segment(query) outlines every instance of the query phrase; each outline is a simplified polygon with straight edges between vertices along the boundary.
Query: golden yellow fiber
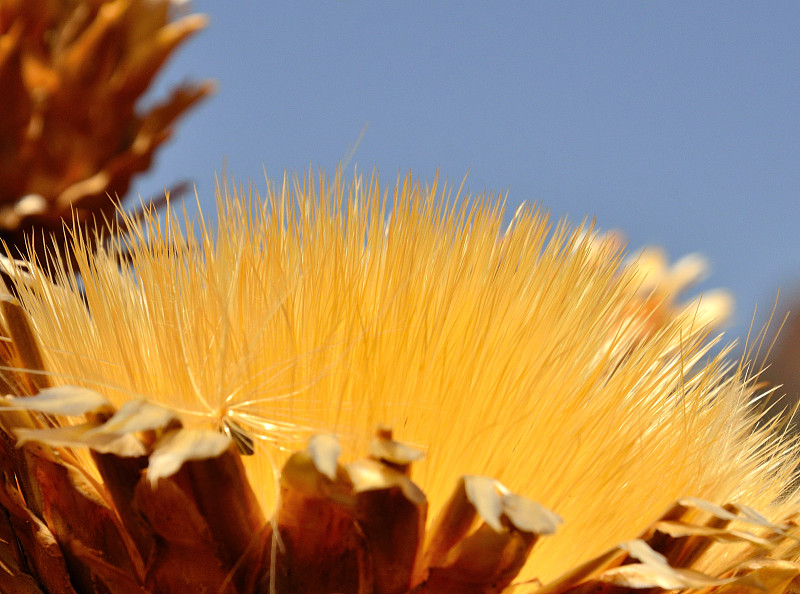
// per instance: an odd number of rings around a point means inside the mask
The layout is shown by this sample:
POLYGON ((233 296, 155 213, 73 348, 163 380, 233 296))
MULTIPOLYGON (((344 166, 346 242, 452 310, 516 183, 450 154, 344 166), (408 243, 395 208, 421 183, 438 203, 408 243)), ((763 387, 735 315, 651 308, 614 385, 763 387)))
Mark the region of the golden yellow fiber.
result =
POLYGON ((263 199, 250 188, 223 186, 215 229, 202 218, 188 224, 176 207, 123 223, 122 233, 96 255, 85 238, 76 237, 76 262, 82 283, 52 262, 58 290, 40 274, 16 287, 34 325, 55 383, 86 386, 105 394, 115 405, 139 396, 180 409, 185 425, 222 428, 233 421, 257 438, 256 454, 246 460, 251 482, 267 508, 274 502, 272 465, 281 463, 280 449, 298 448, 312 431, 337 431, 345 448, 364 450, 378 423, 391 426, 397 439, 426 447, 427 459, 415 467, 415 481, 426 491, 435 514, 461 474, 486 474, 557 512, 565 521, 557 534, 542 541, 526 574, 544 582, 620 542, 633 538, 676 499, 690 495, 716 502, 740 501, 778 519, 797 506, 796 494, 778 504, 796 464, 792 443, 766 440, 768 428, 756 433, 746 407, 752 391, 739 370, 729 374, 723 356, 708 356, 707 329, 694 324, 691 310, 654 325, 636 287, 641 280, 621 263, 621 254, 588 228, 551 223, 538 208, 522 207, 506 229, 502 201, 493 196, 466 197, 435 180, 428 188, 406 176, 393 187, 381 185, 377 176, 345 183, 338 175, 332 180, 322 175, 269 186, 263 199))

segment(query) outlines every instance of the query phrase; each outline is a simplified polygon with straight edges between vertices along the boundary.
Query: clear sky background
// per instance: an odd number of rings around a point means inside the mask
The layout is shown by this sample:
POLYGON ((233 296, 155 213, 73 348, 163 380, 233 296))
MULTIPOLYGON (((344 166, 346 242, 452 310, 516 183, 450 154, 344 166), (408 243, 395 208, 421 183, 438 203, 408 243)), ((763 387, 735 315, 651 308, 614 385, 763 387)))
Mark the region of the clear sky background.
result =
POLYGON ((699 288, 726 287, 736 295, 737 309, 729 337, 744 337, 755 308, 770 310, 777 291, 800 288, 800 2, 397 2, 297 1, 286 2, 195 0, 193 8, 210 16, 210 27, 186 45, 164 71, 154 96, 184 78, 214 78, 219 92, 180 123, 173 141, 161 152, 151 173, 138 179, 133 191, 146 198, 181 178, 195 182, 203 204, 212 211, 214 176, 226 162, 229 174, 264 188, 264 174, 279 179, 283 171, 334 170, 367 127, 349 166, 368 172, 375 166, 387 182, 409 170, 425 181, 439 171, 450 180, 459 183, 466 173, 469 190, 507 192, 511 212, 523 200, 540 202, 557 218, 568 216, 574 223, 592 215, 600 228, 624 231, 631 252, 651 243, 663 246, 673 260, 690 252, 703 252, 713 264, 712 277, 699 288))

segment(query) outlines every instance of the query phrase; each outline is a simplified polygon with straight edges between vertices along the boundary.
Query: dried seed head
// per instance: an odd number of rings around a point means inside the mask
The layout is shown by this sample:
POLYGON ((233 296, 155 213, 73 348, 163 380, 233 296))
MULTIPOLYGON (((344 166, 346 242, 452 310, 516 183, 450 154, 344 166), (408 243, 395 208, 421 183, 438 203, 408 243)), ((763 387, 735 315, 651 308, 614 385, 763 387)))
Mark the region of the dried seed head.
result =
POLYGON ((751 385, 727 366, 724 356, 709 356, 708 327, 681 313, 652 317, 642 299, 640 279, 611 243, 599 243, 595 231, 560 223, 553 228, 542 210, 522 207, 506 231, 502 203, 491 197, 455 197, 436 180, 427 188, 407 177, 388 190, 377 179, 331 180, 323 176, 270 186, 264 199, 237 186, 220 188, 219 226, 213 233, 202 218, 184 223, 174 207, 123 222, 123 233, 96 254, 79 232, 73 250, 81 287, 70 272, 52 263, 59 287, 38 273, 14 286, 35 330, 51 382, 88 387, 101 393, 116 407, 141 397, 170 408, 186 429, 224 431, 254 453, 244 463, 265 509, 272 508, 273 465, 262 443, 290 450, 301 448, 312 429, 339 433, 345 452, 364 452, 377 424, 391 426, 400 441, 425 445, 428 458, 414 467, 414 481, 425 489, 432 509, 440 509, 460 475, 493 476, 512 490, 555 510, 565 521, 562 530, 537 546, 536 575, 544 581, 639 534, 676 499, 689 495, 717 502, 740 501, 780 518, 797 506, 797 495, 785 492, 797 464, 793 444, 769 438, 770 428, 756 430, 748 409, 751 385))

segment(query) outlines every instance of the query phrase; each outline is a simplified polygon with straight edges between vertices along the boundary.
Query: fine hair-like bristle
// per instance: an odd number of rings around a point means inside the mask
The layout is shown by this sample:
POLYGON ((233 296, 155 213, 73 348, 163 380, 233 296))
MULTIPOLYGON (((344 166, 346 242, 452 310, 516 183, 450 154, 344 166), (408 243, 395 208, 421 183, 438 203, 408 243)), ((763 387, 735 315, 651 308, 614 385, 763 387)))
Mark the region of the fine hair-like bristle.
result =
POLYGON ((708 331, 693 309, 667 316, 654 310, 670 305, 641 298, 641 280, 612 241, 603 242, 591 226, 552 225, 542 209, 523 206, 505 228, 503 201, 494 196, 467 197, 435 179, 428 187, 407 176, 386 187, 375 175, 345 183, 338 174, 333 178, 309 176, 268 186, 263 199, 253 189, 224 184, 219 189, 218 225, 213 230, 202 217, 189 221, 176 206, 123 220, 120 231, 104 244, 75 233, 73 272, 54 260, 46 263, 56 284, 39 272, 15 286, 42 346, 46 368, 56 384, 79 384, 101 392, 116 405, 138 396, 175 408, 186 426, 239 428, 254 439, 255 455, 245 459, 250 479, 267 510, 273 502, 273 467, 283 451, 299 447, 312 431, 337 431, 345 448, 363 450, 378 424, 391 426, 398 439, 426 447, 427 459, 415 467, 415 481, 423 487, 436 511, 461 474, 485 474, 557 511, 565 525, 537 548, 537 575, 543 582, 637 534, 677 498, 691 496, 718 502, 738 501, 778 515, 797 506, 797 496, 786 491, 797 462, 793 442, 772 437, 774 427, 759 428, 748 408, 753 388, 747 377, 726 364, 727 351, 710 355, 708 331))

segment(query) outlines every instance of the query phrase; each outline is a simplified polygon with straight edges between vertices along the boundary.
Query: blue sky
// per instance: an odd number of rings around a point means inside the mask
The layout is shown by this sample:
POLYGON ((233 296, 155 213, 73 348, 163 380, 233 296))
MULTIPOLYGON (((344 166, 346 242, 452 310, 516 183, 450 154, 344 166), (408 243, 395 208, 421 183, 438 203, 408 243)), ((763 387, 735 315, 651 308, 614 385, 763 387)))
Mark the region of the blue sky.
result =
POLYGON ((331 173, 366 128, 350 164, 368 172, 375 166, 387 181, 409 170, 422 179, 431 179, 437 170, 456 183, 466 175, 469 190, 507 192, 511 209, 523 200, 540 202, 557 218, 567 216, 574 222, 594 216, 600 228, 623 230, 633 251, 647 244, 661 244, 674 259, 691 252, 705 253, 713 265, 712 277, 700 288, 725 287, 734 292, 738 306, 729 337, 744 336, 755 308, 771 310, 777 290, 800 288, 800 3, 796 2, 327 2, 194 1, 193 8, 210 16, 210 27, 187 44, 160 77, 155 96, 182 78, 214 78, 219 92, 179 124, 174 140, 161 152, 151 173, 138 179, 133 191, 146 197, 179 179, 193 180, 207 209, 213 204, 213 179, 226 161, 229 174, 264 188, 264 170, 271 177, 323 167, 331 173))

